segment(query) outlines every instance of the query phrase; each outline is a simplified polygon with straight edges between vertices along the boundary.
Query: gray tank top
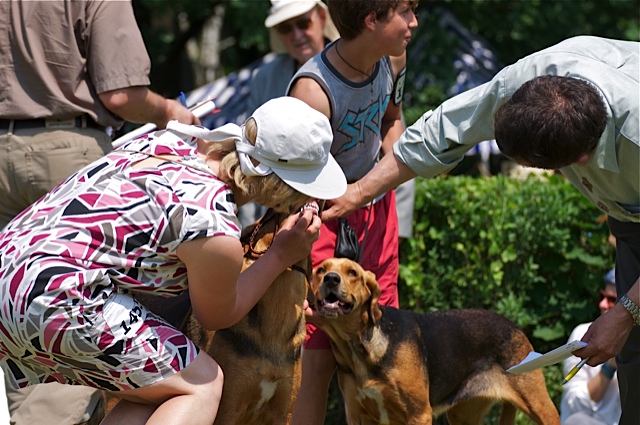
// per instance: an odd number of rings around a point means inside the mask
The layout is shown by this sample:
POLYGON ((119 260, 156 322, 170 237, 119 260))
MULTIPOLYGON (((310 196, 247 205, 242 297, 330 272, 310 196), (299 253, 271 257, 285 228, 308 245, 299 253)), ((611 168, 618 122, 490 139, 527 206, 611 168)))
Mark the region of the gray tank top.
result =
POLYGON ((392 97, 395 78, 389 57, 384 57, 377 63, 371 78, 357 84, 346 79, 330 64, 326 57, 326 51, 332 46, 332 42, 325 50, 306 62, 294 76, 287 89, 287 95, 296 80, 301 77, 309 77, 318 82, 328 96, 331 110, 331 124, 334 136, 331 152, 343 170, 350 183, 360 180, 375 164, 378 159, 382 142, 381 137, 382 118, 392 97))

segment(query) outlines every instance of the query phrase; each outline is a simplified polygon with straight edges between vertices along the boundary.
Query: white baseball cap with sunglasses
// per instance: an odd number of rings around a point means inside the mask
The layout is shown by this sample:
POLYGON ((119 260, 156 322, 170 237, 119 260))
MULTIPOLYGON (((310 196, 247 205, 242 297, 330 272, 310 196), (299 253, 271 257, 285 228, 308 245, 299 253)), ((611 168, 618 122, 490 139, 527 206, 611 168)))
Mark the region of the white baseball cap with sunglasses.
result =
POLYGON ((265 21, 265 27, 270 29, 270 40, 271 50, 276 53, 285 53, 286 49, 277 33, 286 34, 292 32, 294 26, 301 30, 307 30, 313 22, 309 19, 301 16, 318 6, 322 8, 326 13, 326 23, 323 32, 324 37, 331 41, 337 40, 340 36, 338 31, 330 18, 327 6, 320 0, 271 0, 272 6, 265 21), (297 17, 301 17, 292 24, 280 25, 284 22, 297 17))

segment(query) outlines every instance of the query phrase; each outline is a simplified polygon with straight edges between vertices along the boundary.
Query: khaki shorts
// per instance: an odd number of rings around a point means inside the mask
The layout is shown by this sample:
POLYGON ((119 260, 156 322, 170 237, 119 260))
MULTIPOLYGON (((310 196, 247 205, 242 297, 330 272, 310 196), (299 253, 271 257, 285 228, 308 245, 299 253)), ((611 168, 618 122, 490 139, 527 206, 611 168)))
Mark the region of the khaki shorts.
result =
POLYGON ((100 158, 112 150, 111 139, 104 131, 96 128, 75 128, 60 130, 48 130, 44 128, 30 128, 26 129, 17 129, 11 133, 4 131, 0 133, 0 228, 4 227, 10 220, 81 168, 100 158))

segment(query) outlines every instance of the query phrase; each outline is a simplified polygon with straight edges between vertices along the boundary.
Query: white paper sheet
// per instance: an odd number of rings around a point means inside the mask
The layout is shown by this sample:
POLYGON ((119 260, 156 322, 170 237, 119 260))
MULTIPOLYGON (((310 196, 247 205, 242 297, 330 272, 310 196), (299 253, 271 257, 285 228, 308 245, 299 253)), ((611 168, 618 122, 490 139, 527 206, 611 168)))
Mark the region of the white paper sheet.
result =
POLYGON ((541 354, 536 352, 531 352, 518 364, 513 366, 507 370, 507 372, 514 373, 522 373, 527 372, 546 366, 560 362, 571 356, 573 351, 575 351, 586 346, 587 343, 575 340, 559 347, 545 354, 541 354))

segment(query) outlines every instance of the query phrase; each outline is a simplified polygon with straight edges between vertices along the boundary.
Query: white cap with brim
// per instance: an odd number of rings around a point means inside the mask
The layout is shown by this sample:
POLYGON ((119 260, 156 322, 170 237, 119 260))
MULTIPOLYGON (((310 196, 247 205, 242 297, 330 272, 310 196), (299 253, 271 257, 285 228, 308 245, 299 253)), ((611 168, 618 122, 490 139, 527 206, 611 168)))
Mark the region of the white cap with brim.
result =
POLYGON ((265 27, 270 30, 270 46, 272 51, 276 53, 285 53, 286 49, 274 27, 288 20, 304 14, 308 12, 318 5, 325 10, 327 19, 323 32, 324 37, 331 41, 337 40, 340 36, 338 31, 330 17, 326 4, 319 0, 271 0, 272 6, 265 21, 265 27))
POLYGON ((256 121, 257 137, 254 146, 246 137, 243 128, 231 123, 213 130, 181 124, 173 120, 166 126, 168 130, 211 141, 235 140, 241 168, 245 175, 265 176, 273 172, 288 185, 303 194, 315 199, 336 199, 346 192, 347 182, 343 171, 330 153, 333 135, 328 118, 301 100, 291 97, 280 97, 269 101, 258 108, 251 117, 256 121), (252 164, 251 157, 260 163, 257 165, 252 164))

